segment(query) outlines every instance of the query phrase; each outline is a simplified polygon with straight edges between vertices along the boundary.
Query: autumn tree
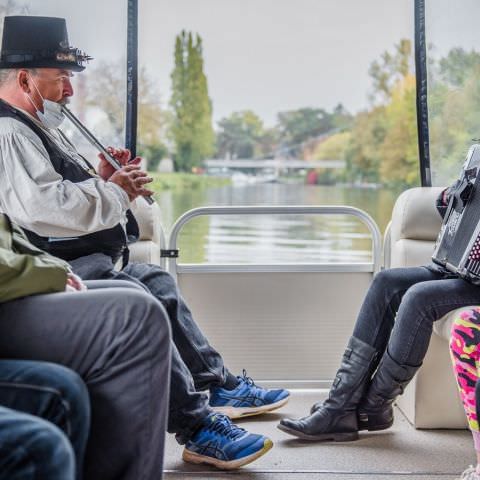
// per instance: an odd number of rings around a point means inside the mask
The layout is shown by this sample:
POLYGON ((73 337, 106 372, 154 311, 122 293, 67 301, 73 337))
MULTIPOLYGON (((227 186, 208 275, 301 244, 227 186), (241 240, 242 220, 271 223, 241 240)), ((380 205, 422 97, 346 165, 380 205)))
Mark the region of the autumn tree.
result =
POLYGON ((394 46, 394 53, 386 51, 382 54, 380 60, 373 61, 369 69, 369 74, 372 80, 372 90, 370 94, 370 100, 374 103, 382 103, 387 102, 391 99, 392 92, 398 82, 411 72, 412 56, 412 48, 411 41, 407 39, 401 39, 399 43, 394 46))
POLYGON ((372 105, 370 110, 357 114, 353 125, 351 141, 346 153, 347 167, 349 175, 354 180, 392 184, 416 185, 419 178, 416 115, 415 92, 415 77, 411 71, 412 57, 411 41, 403 39, 394 47, 393 52, 384 52, 379 60, 373 62, 368 71, 373 82, 370 97, 372 105))

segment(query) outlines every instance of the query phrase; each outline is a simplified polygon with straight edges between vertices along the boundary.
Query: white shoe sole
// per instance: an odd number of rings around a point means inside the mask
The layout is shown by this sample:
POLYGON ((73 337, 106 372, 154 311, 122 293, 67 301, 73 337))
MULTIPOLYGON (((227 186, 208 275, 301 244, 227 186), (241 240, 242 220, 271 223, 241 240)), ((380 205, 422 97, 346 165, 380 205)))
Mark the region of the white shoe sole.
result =
POLYGON ((240 459, 229 461, 224 461, 192 452, 186 449, 183 452, 182 457, 185 462, 195 464, 204 464, 211 465, 222 470, 235 470, 254 461, 269 451, 273 447, 273 443, 270 439, 266 439, 264 443, 264 447, 260 450, 246 457, 240 459))
POLYGON ((267 413, 278 409, 284 406, 289 400, 291 396, 289 396, 275 403, 258 407, 234 407, 230 406, 210 407, 216 412, 227 416, 231 419, 235 419, 267 413))

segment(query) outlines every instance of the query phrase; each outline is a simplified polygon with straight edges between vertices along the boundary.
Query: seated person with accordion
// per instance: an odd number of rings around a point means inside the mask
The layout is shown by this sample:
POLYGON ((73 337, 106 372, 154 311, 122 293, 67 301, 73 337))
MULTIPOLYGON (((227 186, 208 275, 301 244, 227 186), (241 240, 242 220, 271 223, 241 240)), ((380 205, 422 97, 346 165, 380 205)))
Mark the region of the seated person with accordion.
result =
POLYGON ((360 430, 376 431, 389 428, 393 423, 393 401, 404 389, 421 365, 429 344, 433 323, 451 311, 464 306, 480 305, 480 276, 479 220, 480 202, 480 175, 476 175, 480 164, 480 145, 474 145, 470 149, 459 180, 451 187, 442 192, 437 201, 437 209, 444 219, 432 259, 433 263, 425 266, 384 270, 375 276, 365 298, 327 400, 314 404, 309 415, 297 420, 284 418, 279 425, 280 429, 299 438, 316 441, 329 440, 341 441, 356 440, 360 430))

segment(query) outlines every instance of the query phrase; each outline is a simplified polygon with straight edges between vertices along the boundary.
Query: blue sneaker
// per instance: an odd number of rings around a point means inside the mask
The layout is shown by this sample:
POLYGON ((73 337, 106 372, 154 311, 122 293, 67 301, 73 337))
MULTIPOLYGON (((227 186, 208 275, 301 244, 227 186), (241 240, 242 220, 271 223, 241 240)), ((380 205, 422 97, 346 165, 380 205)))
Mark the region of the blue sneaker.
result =
POLYGON ((205 419, 204 424, 187 443, 182 456, 184 461, 196 464, 210 464, 220 469, 233 470, 252 462, 272 448, 273 442, 265 436, 250 433, 232 423, 228 417, 220 414, 211 414, 205 419))
POLYGON ((283 406, 288 402, 290 394, 287 390, 281 389, 271 390, 262 388, 256 385, 250 377, 247 377, 245 369, 242 377, 238 377, 239 383, 235 389, 229 390, 219 387, 212 388, 210 392, 209 404, 214 411, 226 415, 232 419, 249 416, 257 415, 275 410, 283 406))

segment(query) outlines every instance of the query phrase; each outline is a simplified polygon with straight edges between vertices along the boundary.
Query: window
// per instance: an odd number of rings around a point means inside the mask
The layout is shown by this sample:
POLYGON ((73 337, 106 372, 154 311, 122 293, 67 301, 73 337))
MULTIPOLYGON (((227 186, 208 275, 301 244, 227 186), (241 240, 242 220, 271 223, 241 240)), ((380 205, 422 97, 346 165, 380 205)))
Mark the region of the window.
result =
MULTIPOLYGON (((399 189, 419 182, 413 63, 413 1, 300 0, 276 2, 272 0, 175 0, 142 0, 140 6, 140 107, 139 144, 154 171, 161 165, 157 182, 158 198, 167 228, 185 211, 201 205, 291 204, 348 204, 367 210, 384 230, 399 189), (270 168, 273 160, 282 160, 293 167, 270 168), (174 166, 181 174, 164 173, 174 166)), ((181 236, 182 260, 187 262, 246 263, 259 261, 278 262, 340 261, 341 252, 352 252, 342 259, 365 260, 369 249, 366 230, 342 217, 315 219, 224 217, 193 221, 181 236)))
POLYGON ((480 135, 480 34, 477 24, 477 18, 480 11, 479 4, 474 0, 461 0, 457 3, 445 0, 426 1, 426 35, 428 46, 428 95, 431 163, 432 171, 432 184, 437 185, 448 185, 456 179, 469 147, 480 135))

